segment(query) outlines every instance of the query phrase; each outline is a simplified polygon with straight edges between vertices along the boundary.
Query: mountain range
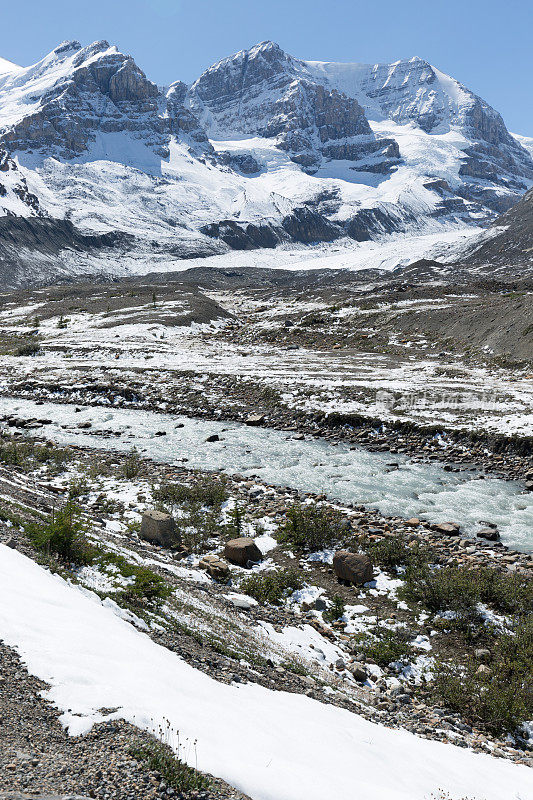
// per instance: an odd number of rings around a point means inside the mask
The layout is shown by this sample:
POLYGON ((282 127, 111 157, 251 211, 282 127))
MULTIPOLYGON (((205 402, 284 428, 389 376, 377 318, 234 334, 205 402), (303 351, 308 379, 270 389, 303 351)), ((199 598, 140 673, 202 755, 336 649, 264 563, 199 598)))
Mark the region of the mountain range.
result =
POLYGON ((34 66, 23 68, 0 59, 0 272, 7 286, 87 273, 113 275, 177 269, 180 261, 244 250, 275 250, 286 261, 286 251, 339 247, 364 259, 364 242, 391 242, 406 236, 418 243, 412 254, 422 255, 425 247, 436 242, 462 240, 507 212, 533 184, 533 140, 510 134, 500 114, 467 88, 418 57, 385 65, 344 64, 297 60, 269 41, 215 63, 191 85, 178 81, 166 87, 155 86, 131 58, 102 40, 83 48, 78 42, 64 42, 34 66))

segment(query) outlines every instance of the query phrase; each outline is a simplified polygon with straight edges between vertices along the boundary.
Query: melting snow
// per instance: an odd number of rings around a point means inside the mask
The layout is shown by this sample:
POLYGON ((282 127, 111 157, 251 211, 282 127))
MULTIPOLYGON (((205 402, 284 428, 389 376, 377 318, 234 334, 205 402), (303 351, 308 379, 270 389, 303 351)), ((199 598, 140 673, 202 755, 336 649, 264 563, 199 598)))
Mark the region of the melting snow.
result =
POLYGON ((16 648, 32 673, 51 684, 46 696, 62 710, 62 721, 72 735, 84 733, 103 716, 97 710, 104 707, 119 708, 115 715, 152 731, 167 718, 183 739, 197 740, 198 766, 220 776, 255 800, 353 800, 355 780, 358 794, 381 800, 426 800, 441 789, 455 800, 466 796, 488 800, 526 800, 531 794, 531 773, 528 767, 431 740, 420 739, 405 730, 387 729, 340 708, 316 702, 305 696, 269 690, 254 684, 226 685, 214 681, 150 639, 103 605, 45 570, 16 551, 0 545, 0 635, 7 644, 16 648))

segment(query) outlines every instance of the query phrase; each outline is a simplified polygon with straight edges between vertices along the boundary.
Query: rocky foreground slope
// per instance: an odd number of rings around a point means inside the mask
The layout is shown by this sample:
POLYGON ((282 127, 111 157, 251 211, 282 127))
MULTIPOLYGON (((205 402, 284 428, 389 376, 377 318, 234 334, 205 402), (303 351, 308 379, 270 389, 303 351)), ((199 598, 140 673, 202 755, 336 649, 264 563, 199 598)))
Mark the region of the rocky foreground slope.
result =
POLYGON ((127 800, 131 797, 241 798, 241 794, 210 778, 206 792, 185 791, 138 754, 148 738, 123 720, 144 729, 179 730, 178 754, 256 798, 300 798, 302 781, 310 800, 326 796, 329 785, 342 800, 352 798, 354 763, 360 781, 374 787, 376 798, 389 798, 398 779, 413 800, 461 796, 508 800, 528 785, 531 760, 525 728, 514 728, 528 710, 514 702, 502 726, 497 705, 479 709, 471 684, 458 698, 434 695, 433 672, 441 662, 469 665, 478 687, 522 698, 520 662, 505 663, 513 639, 504 626, 519 624, 530 597, 531 556, 507 551, 485 528, 475 539, 462 538, 456 525, 388 517, 362 506, 324 503, 323 497, 266 484, 254 477, 211 475, 111 452, 33 442, 30 427, 2 424, 0 552, 1 593, 12 602, 1 604, 3 678, 0 687, 1 731, 0 790, 73 792, 127 800), (348 546, 370 573, 339 580, 333 551, 348 546), (431 602, 418 586, 433 572, 463 586, 461 597, 443 587, 431 602), (46 542, 56 523, 79 526, 69 555, 56 554, 57 540, 46 542), (237 559, 236 532, 247 535, 239 543, 255 547, 255 564, 237 559), (301 519, 308 544, 285 538, 293 519, 301 519), (149 535, 145 519, 160 520, 155 532, 170 531, 171 541, 149 535), (484 585, 485 604, 481 604, 477 578, 490 575, 494 583, 484 585), (425 765, 421 771, 405 767, 413 756, 425 765), (16 444, 20 457, 16 465, 5 458, 16 444), (68 739, 58 724, 58 710, 71 735, 68 739), (9 646, 15 648, 29 667, 29 674, 9 646))
POLYGON ((476 268, 489 266, 492 271, 507 270, 511 264, 525 273, 533 267, 533 190, 529 190, 515 206, 501 216, 482 234, 471 242, 467 250, 466 257, 462 261, 466 266, 476 268))
POLYGON ((155 86, 130 57, 102 40, 83 48, 78 42, 65 42, 32 67, 22 68, 4 61, 0 70, 0 170, 1 274, 9 285, 73 274, 120 274, 173 268, 180 259, 261 248, 304 248, 319 242, 359 243, 394 236, 447 235, 486 221, 513 205, 533 182, 532 154, 508 132, 500 115, 478 96, 418 57, 388 65, 337 64, 297 60, 269 41, 216 63, 189 86, 179 80, 168 87, 155 86))

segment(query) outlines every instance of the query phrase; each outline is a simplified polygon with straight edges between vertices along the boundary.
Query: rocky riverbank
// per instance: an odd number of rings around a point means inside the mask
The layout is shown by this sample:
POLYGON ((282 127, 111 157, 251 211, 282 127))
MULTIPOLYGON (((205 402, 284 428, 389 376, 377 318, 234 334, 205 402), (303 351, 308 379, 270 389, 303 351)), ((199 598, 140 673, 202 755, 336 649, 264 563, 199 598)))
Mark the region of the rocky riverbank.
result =
MULTIPOLYGON (((195 390, 189 394, 185 391, 177 392, 172 398, 144 385, 131 385, 117 393, 116 385, 54 386, 38 385, 34 380, 15 386, 16 394, 6 396, 25 398, 38 401, 146 410, 180 416, 219 421, 241 422, 288 432, 301 436, 312 436, 332 442, 359 445, 372 452, 386 452, 405 455, 422 463, 437 462, 445 464, 450 471, 473 469, 480 470, 489 475, 509 480, 524 480, 533 490, 533 442, 527 438, 458 430, 437 426, 432 428, 418 427, 413 423, 398 423, 356 415, 333 413, 299 411, 279 403, 273 404, 264 400, 265 387, 248 387, 240 395, 236 403, 231 391, 227 392, 225 405, 221 391, 220 404, 212 405, 208 396, 195 390)), ((8 422, 14 427, 30 426, 34 419, 17 422, 15 414, 8 422)))

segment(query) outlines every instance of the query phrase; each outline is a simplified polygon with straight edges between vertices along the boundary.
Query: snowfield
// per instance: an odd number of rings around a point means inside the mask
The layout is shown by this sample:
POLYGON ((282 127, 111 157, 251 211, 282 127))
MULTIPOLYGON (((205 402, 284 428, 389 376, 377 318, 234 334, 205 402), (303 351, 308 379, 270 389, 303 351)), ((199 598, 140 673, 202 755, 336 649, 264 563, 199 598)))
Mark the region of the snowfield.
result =
POLYGON ((114 614, 112 607, 104 607, 94 594, 76 589, 17 552, 0 545, 0 636, 19 652, 31 672, 51 685, 46 695, 63 712, 62 721, 72 735, 81 735, 102 719, 123 718, 152 732, 166 721, 189 743, 188 758, 194 764, 194 741, 200 769, 221 777, 256 800, 352 800, 371 797, 375 800, 437 800, 442 797, 452 800, 527 800, 533 795, 533 778, 529 768, 451 745, 418 738, 407 731, 383 728, 345 710, 298 695, 272 691, 254 684, 225 685, 217 682, 192 667, 114 614), (113 714, 103 716, 101 708, 118 708, 113 714))

